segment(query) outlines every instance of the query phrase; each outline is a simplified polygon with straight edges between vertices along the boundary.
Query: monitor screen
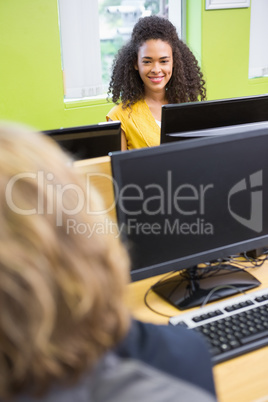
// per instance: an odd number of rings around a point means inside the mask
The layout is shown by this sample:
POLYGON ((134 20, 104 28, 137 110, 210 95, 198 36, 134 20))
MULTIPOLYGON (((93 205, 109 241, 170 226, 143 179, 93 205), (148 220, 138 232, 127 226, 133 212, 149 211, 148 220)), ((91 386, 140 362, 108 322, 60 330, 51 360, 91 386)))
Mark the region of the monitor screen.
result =
POLYGON ((93 158, 108 155, 109 152, 116 151, 120 151, 121 147, 121 123, 118 121, 110 121, 93 125, 65 128, 43 131, 47 135, 54 139, 62 148, 68 152, 77 160, 93 158))
POLYGON ((175 270, 195 269, 196 265, 268 245, 268 208, 264 208, 268 203, 268 128, 257 128, 245 133, 218 136, 163 145, 159 147, 129 151, 125 153, 115 153, 111 155, 118 223, 121 236, 130 252, 131 260, 131 274, 133 281, 175 270))
POLYGON ((241 131, 246 130, 251 123, 268 121, 268 95, 257 95, 257 96, 226 99, 185 103, 179 104, 170 104, 162 106, 161 131, 161 143, 171 142, 180 140, 191 139, 202 136, 216 135, 221 134, 221 127, 232 126, 240 126, 241 131), (218 130, 210 130, 218 126, 218 130))

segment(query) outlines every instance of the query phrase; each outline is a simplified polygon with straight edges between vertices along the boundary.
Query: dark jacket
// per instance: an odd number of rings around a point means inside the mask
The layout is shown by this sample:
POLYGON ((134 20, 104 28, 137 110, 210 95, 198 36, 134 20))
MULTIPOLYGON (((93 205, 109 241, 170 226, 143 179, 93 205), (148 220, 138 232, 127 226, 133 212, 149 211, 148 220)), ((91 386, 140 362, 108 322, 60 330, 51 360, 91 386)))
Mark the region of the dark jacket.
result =
POLYGON ((113 354, 107 354, 100 362, 93 373, 87 373, 74 385, 61 387, 57 386, 52 388, 45 396, 40 399, 35 399, 25 395, 14 400, 17 402, 146 402, 150 401, 157 402, 216 402, 212 395, 197 387, 182 380, 173 377, 145 364, 141 361, 130 359, 121 359, 113 354))
POLYGON ((56 385, 51 388, 48 393, 38 400, 26 394, 14 399, 14 402, 143 402, 151 401, 158 402, 216 402, 215 391, 210 360, 207 350, 202 338, 190 330, 178 327, 161 326, 134 321, 127 336, 114 352, 108 353, 99 363, 93 372, 84 374, 76 384, 66 384, 62 386, 56 385))
POLYGON ((195 385, 215 395, 215 389, 212 371, 212 365, 209 353, 205 342, 201 336, 193 331, 179 326, 156 325, 133 320, 131 328, 126 338, 118 347, 116 351, 117 355, 124 358, 131 358, 140 360, 157 369, 195 385))

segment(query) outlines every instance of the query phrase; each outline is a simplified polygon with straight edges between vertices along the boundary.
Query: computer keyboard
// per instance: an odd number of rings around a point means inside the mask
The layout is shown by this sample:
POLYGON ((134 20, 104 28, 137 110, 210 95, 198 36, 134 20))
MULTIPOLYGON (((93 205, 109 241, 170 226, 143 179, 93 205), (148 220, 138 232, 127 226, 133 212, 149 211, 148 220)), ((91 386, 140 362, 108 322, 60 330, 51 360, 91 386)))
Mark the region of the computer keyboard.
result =
POLYGON ((252 292, 200 308, 200 309, 181 314, 170 318, 169 323, 174 326, 181 325, 198 332, 203 335, 208 343, 213 363, 216 364, 260 348, 268 344, 268 288, 252 292))

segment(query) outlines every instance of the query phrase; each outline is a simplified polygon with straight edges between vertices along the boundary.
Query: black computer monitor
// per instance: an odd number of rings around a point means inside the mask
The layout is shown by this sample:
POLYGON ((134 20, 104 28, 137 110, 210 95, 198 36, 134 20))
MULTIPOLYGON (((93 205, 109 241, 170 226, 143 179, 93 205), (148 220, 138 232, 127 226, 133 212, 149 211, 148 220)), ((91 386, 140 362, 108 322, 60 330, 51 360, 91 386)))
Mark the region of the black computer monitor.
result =
POLYGON ((47 135, 54 139, 61 147, 72 155, 76 160, 80 160, 98 157, 108 155, 109 152, 121 150, 121 123, 118 121, 110 121, 93 125, 79 126, 78 127, 64 128, 42 131, 47 135))
POLYGON ((222 127, 237 125, 241 127, 241 131, 246 130, 251 123, 268 121, 268 94, 248 97, 215 100, 163 105, 162 107, 161 128, 161 143, 165 143, 194 138, 222 134, 222 127), (217 128, 219 130, 211 130, 217 128))
POLYGON ((154 290, 177 307, 183 309, 201 304, 213 288, 221 287, 211 295, 210 301, 259 285, 258 281, 243 270, 227 266, 208 268, 196 268, 198 264, 226 258, 232 255, 268 246, 268 128, 257 128, 249 132, 211 137, 162 145, 163 146, 112 154, 111 159, 114 182, 117 216, 120 233, 129 250, 131 258, 131 276, 133 281, 172 271, 185 270, 183 275, 178 275, 177 283, 174 278, 154 286, 154 290))

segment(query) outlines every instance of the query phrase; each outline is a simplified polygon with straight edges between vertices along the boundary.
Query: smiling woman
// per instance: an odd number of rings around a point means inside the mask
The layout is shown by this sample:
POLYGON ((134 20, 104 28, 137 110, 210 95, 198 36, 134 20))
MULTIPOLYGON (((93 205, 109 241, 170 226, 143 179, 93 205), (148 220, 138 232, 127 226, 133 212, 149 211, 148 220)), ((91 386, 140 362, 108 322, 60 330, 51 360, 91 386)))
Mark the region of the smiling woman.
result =
POLYGON ((204 100, 206 97, 205 82, 197 61, 192 52, 183 41, 179 39, 175 26, 167 19, 156 16, 148 16, 140 19, 134 27, 130 41, 118 52, 113 64, 113 70, 108 93, 112 95, 112 101, 117 104, 107 115, 107 120, 121 120, 122 134, 122 150, 160 145, 160 125, 162 104, 177 103, 204 100))

